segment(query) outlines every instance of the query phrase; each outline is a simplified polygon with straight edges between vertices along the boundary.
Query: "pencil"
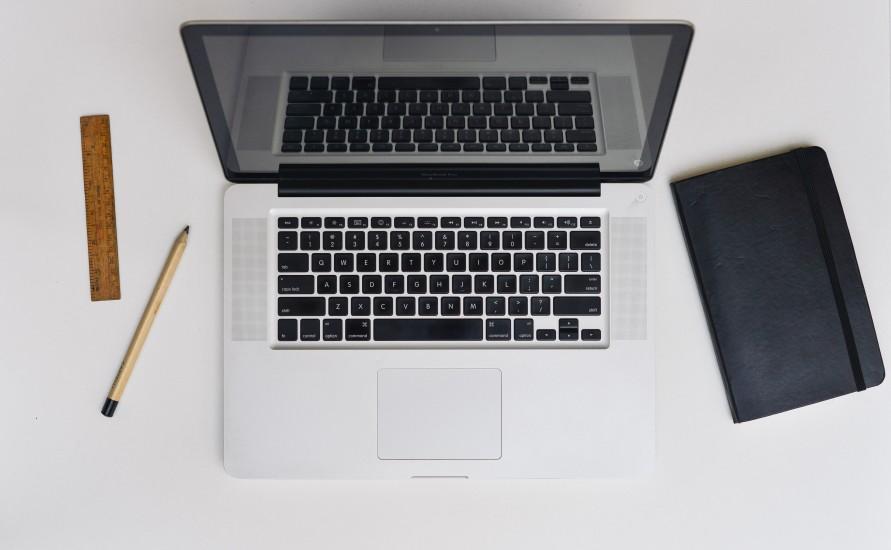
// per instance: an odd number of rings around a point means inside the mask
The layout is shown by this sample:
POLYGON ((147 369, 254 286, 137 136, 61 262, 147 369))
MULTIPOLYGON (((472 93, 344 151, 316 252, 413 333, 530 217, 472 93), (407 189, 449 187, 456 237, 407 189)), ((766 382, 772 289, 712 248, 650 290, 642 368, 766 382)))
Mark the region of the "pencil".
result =
POLYGON ((120 400, 155 318, 185 249, 188 240, 189 226, 186 226, 176 239, 172 247, 138 325, 113 383, 101 411, 104 416, 112 417, 120 400))

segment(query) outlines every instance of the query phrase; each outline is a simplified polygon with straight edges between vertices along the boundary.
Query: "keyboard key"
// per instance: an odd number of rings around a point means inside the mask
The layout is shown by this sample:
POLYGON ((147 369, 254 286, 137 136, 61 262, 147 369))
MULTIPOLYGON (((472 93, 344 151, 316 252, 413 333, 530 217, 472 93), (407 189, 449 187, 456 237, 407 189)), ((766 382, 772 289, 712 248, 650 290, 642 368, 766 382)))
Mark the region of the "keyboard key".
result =
POLYGON ((551 152, 552 148, 551 144, 545 143, 536 143, 532 145, 532 152, 551 152))
POLYGON ((580 220, 580 226, 583 228, 600 228, 601 224, 601 221, 599 217, 582 217, 580 220))
POLYGON ((554 298, 554 315, 574 315, 587 316, 600 315, 600 297, 569 297, 559 296, 554 298))
POLYGON ((441 314, 444 316, 456 316, 460 314, 460 298, 456 297, 445 297, 441 299, 441 314))
POLYGON ((324 220, 324 228, 345 228, 345 219, 342 217, 326 217, 324 220))
POLYGON ((296 91, 290 91, 288 97, 288 103, 329 103, 333 100, 333 95, 331 91, 312 90, 308 91, 296 91))
MULTIPOLYGON (((407 231, 392 231, 390 234, 390 248, 393 250, 408 250, 410 247, 410 233, 407 231)), ((412 220, 412 226, 413 224, 413 218, 412 220)))
POLYGON ((436 316, 438 313, 438 300, 433 297, 423 297, 418 299, 418 315, 423 316, 436 316))
POLYGON ((497 272, 505 272, 510 271, 511 265, 511 261, 510 254, 506 253, 493 253, 491 259, 491 267, 492 271, 497 272))
POLYGON ((536 296, 531 299, 531 315, 536 316, 550 315, 550 298, 548 297, 536 296))
POLYGON ((284 275, 278 277, 278 290, 279 294, 314 294, 314 277, 311 275, 284 275))
POLYGON ((333 264, 335 272, 352 272, 354 269, 354 256, 350 253, 339 253, 334 255, 334 260, 333 264))
POLYGON ((591 94, 587 91, 550 91, 546 94, 548 103, 584 103, 591 104, 591 94))
POLYGON ((532 319, 526 318, 516 318, 513 322, 514 339, 518 341, 529 341, 533 339, 534 323, 532 319))
POLYGON ((340 297, 332 297, 328 299, 328 316, 342 317, 347 315, 348 298, 340 297))
POLYGON ((343 321, 340 319, 325 319, 322 324, 322 339, 325 341, 338 341, 342 340, 343 331, 342 329, 343 321))
POLYGON ((426 253, 424 256, 424 271, 431 273, 440 272, 444 270, 444 257, 442 253, 426 253))
POLYGON ((593 115, 593 109, 591 104, 575 103, 560 103, 557 112, 562 116, 584 115, 589 116, 593 115))
POLYGON ((529 145, 524 143, 511 143, 509 146, 509 150, 512 152, 529 152, 529 145))
POLYGON ((482 82, 483 89, 488 90, 504 90, 507 86, 507 81, 505 77, 483 77, 482 82))
POLYGON ((485 253, 470 253, 468 260, 468 270, 472 272, 483 272, 488 271, 489 265, 488 266, 489 255, 485 253))
POLYGON ((353 316, 366 316, 370 315, 371 301, 369 297, 353 297, 350 301, 351 308, 349 313, 353 316))
POLYGON ((331 272, 331 255, 327 253, 317 253, 311 255, 311 266, 313 272, 331 272))
POLYGON ((323 233, 322 240, 322 247, 326 250, 341 250, 343 247, 343 233, 338 231, 327 231, 323 233))
POLYGON ((525 233, 525 248, 531 250, 540 250, 544 249, 544 232, 540 231, 530 231, 525 233))
POLYGON ((491 341, 506 341, 510 340, 511 334, 511 322, 507 319, 486 319, 486 340, 491 341))
POLYGON ((557 217, 557 227, 564 228, 576 228, 577 224, 577 219, 574 217, 557 217))
POLYGON ((449 289, 449 277, 446 275, 430 275, 430 294, 443 294, 448 293, 449 289))
POLYGON ((468 275, 452 275, 452 294, 468 294, 472 292, 472 278, 468 275))
POLYGON ((485 300, 486 315, 493 316, 498 316, 505 315, 506 311, 505 298, 498 296, 488 296, 485 300))
POLYGON ((309 80, 307 76, 292 76, 289 82, 289 90, 304 90, 307 88, 309 80))
POLYGON ((527 78, 522 76, 516 77, 513 76, 508 78, 508 88, 512 90, 522 90, 526 89, 527 85, 527 78))
POLYGON ((398 262, 399 258, 398 254, 392 253, 383 253, 379 255, 379 270, 383 272, 394 272, 398 271, 399 267, 399 263, 398 262))
POLYGON ((560 328, 558 333, 560 341, 574 341, 578 340, 579 336, 579 330, 576 326, 576 328, 560 328))
POLYGON ((573 250, 600 250, 600 231, 572 231, 570 234, 570 248, 573 250))
POLYGON ((294 231, 278 231, 278 250, 296 250, 298 242, 297 237, 298 233, 294 231))
POLYGON ((387 228, 391 227, 392 220, 388 217, 371 217, 371 227, 378 228, 387 228))
POLYGON ((415 144, 411 143, 397 143, 395 146, 395 152, 414 152, 416 148, 415 144))
POLYGON ((350 217, 347 221, 347 226, 351 228, 368 228, 368 217, 350 217))
POLYGON ((450 272, 462 272, 466 270, 466 256, 462 253, 450 253, 446 255, 446 270, 450 272))
POLYGON ((540 272, 552 272, 556 270, 556 255, 553 253, 538 253, 536 256, 536 269, 540 272))
POLYGON ((369 341, 371 334, 371 321, 366 319, 347 319, 345 323, 345 337, 346 341, 369 341))
POLYGON ((602 338, 600 329, 583 329, 581 332, 581 337, 583 341, 598 341, 602 338))
POLYGON ((596 141, 595 131, 591 130, 566 130, 566 140, 569 142, 585 142, 592 143, 596 141))
POLYGON ((542 292, 548 294, 559 294, 562 290, 562 281, 560 275, 543 275, 541 284, 542 286, 542 292))
POLYGON ((433 233, 429 231, 417 231, 412 233, 412 245, 414 250, 430 250, 432 247, 433 233))
POLYGON ((362 277, 362 294, 379 294, 382 292, 383 284, 382 277, 379 275, 366 275, 362 277))
POLYGON ((568 77, 564 76, 550 76, 550 86, 552 90, 568 90, 568 77))
POLYGON ((297 319, 278 319, 278 341, 296 341, 298 338, 298 323, 297 319))
POLYGON ((513 296, 508 299, 508 311, 510 315, 528 315, 528 299, 524 296, 513 296))
POLYGON ((497 292, 501 294, 513 294, 517 292, 517 276, 512 274, 510 275, 497 275, 497 292))
MULTIPOLYGON (((563 140, 563 130, 546 130, 543 132, 544 136, 544 140, 549 143, 561 143, 563 140)), ((556 148, 555 148, 555 150, 561 150, 556 148)))
POLYGON ((482 315, 483 311, 483 303, 482 298, 478 297, 465 297, 463 301, 463 315, 468 316, 473 316, 482 315))
POLYGON ((540 341, 554 341, 556 338, 556 331, 553 329, 538 329, 536 332, 536 339, 540 341))
POLYGON ((547 231, 547 244, 549 250, 564 250, 567 246, 567 233, 564 231, 547 231))
POLYGON ((405 292, 404 281, 404 275, 386 275, 384 279, 384 289, 386 294, 401 294, 405 292))
POLYGON ((574 120, 576 129, 593 129, 595 124, 593 117, 589 116, 576 116, 574 120))
POLYGON ((578 271, 579 267, 578 262, 578 254, 573 252, 569 253, 560 253, 558 256, 558 264, 560 272, 571 272, 578 271))
MULTIPOLYGON (((463 250, 475 250, 477 247, 477 232, 471 231, 460 231, 457 236, 458 242, 458 249, 463 250)), ((465 226, 468 227, 467 222, 465 218, 465 226)))
POLYGON ((356 90, 373 90, 375 87, 376 77, 371 77, 355 76, 352 80, 352 88, 356 90))
POLYGON ((325 312, 325 299, 318 297, 278 297, 278 314, 281 316, 322 316, 325 312))
MULTIPOLYGON (((307 103, 305 104, 296 104, 288 105, 286 112, 287 117, 299 116, 317 116, 321 115, 322 107, 320 104, 313 104, 307 103)), ((287 126, 287 118, 286 119, 286 128, 287 126)))
POLYGON ((426 294, 427 290, 427 279, 426 275, 409 275, 407 278, 407 292, 410 294, 426 294))
POLYGON ((474 275, 474 292, 477 294, 490 294, 494 292, 495 281, 493 275, 474 275))
POLYGON ((375 297, 373 300, 373 314, 377 316, 391 316, 393 313, 393 299, 389 297, 375 297))
POLYGON ((483 321, 479 319, 375 319, 374 324, 374 340, 379 341, 481 341, 483 337, 483 321))
POLYGON ((307 272, 309 267, 309 258, 308 254, 302 253, 282 253, 278 255, 278 264, 280 272, 307 272))
POLYGON ((332 275, 321 275, 317 277, 317 294, 333 294, 337 292, 337 277, 332 275))
POLYGON ((600 293, 601 279, 599 275, 566 275, 564 279, 565 281, 565 294, 595 294, 600 293))
POLYGON ((401 255, 401 270, 404 272, 417 272, 421 270, 421 255, 417 253, 406 253, 401 255))
POLYGON ((396 316, 415 316, 415 298, 411 297, 400 297, 396 299, 396 316))
POLYGON ((525 272, 532 271, 533 267, 533 255, 529 253, 519 253, 514 255, 514 270, 520 272, 525 272))
POLYGON ((547 77, 543 76, 530 76, 528 81, 532 84, 546 84, 549 82, 548 81, 547 77))
POLYGON ((318 341, 320 338, 320 323, 319 319, 303 319, 300 323, 300 339, 304 341, 318 341))

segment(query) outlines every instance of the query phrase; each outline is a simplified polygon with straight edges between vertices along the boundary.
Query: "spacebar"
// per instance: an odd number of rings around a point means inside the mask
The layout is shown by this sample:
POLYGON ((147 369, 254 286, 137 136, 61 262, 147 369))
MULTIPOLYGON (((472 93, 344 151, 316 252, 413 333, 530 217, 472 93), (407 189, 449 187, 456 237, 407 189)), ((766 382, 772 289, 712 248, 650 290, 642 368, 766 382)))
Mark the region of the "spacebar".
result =
POLYGON ((480 77, 470 77, 450 76, 448 77, 380 77, 378 83, 378 88, 382 90, 416 89, 423 90, 452 90, 473 89, 478 90, 480 87, 480 77))
POLYGON ((374 339, 378 341, 481 341, 483 337, 483 319, 374 319, 374 339))

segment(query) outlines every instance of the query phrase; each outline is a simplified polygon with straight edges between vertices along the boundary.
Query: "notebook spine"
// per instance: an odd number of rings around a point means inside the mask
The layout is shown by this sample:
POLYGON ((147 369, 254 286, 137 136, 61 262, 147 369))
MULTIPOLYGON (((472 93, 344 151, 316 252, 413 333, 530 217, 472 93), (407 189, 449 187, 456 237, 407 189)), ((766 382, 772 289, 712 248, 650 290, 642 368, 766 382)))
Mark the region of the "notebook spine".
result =
POLYGON ((683 202, 678 190, 678 184, 683 182, 672 182, 670 186, 675 200, 682 230, 684 234, 684 240, 690 260, 702 306, 706 319, 710 335, 717 359, 723 383, 730 407, 732 418, 734 423, 742 422, 739 418, 736 400, 726 371, 724 357, 716 331, 707 294, 704 291, 703 277, 698 266, 700 265, 692 245, 693 240, 690 235, 683 202))

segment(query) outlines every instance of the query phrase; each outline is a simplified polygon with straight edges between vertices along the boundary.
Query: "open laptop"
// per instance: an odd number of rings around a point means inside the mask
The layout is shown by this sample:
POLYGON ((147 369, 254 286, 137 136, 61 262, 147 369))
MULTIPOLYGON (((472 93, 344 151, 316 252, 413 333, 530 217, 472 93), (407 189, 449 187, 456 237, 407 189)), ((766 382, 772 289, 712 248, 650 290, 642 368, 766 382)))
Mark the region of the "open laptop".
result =
POLYGON ((692 36, 690 24, 659 22, 394 22, 194 23, 182 26, 184 43, 229 187, 224 199, 224 464, 232 476, 265 478, 604 477, 636 475, 651 468, 654 449, 654 400, 652 227, 648 223, 646 185, 655 168, 692 36))

